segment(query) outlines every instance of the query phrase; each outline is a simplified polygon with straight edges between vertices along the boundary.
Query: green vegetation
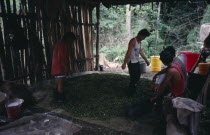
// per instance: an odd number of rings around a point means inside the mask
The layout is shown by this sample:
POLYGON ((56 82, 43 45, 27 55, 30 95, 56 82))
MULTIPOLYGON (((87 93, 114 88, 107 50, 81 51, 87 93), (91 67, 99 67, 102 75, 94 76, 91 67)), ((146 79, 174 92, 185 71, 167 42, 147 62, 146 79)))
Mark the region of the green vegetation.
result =
POLYGON ((124 75, 112 74, 91 74, 93 75, 88 75, 80 77, 69 79, 66 81, 64 91, 65 89, 65 95, 67 100, 66 104, 62 106, 55 104, 52 106, 57 107, 61 107, 76 116, 81 117, 89 117, 102 120, 104 119, 108 119, 119 116, 124 116, 124 112, 123 105, 130 105, 139 103, 143 103, 144 101, 148 101, 153 94, 153 92, 147 89, 152 85, 150 80, 145 79, 141 79, 137 87, 137 93, 132 97, 127 96, 129 81, 129 76, 124 75))
MULTIPOLYGON (((201 44, 199 38, 199 33, 201 24, 208 23, 210 22, 210 5, 206 5, 203 1, 196 1, 196 3, 185 1, 180 2, 161 3, 148 3, 141 5, 133 5, 128 9, 131 13, 130 24, 130 34, 126 22, 127 15, 126 14, 126 5, 115 6, 111 6, 109 9, 101 5, 100 12, 100 53, 104 53, 106 57, 109 61, 113 61, 117 57, 119 58, 118 62, 122 62, 124 58, 127 48, 128 42, 131 37, 135 37, 139 30, 146 28, 150 30, 152 34, 142 42, 142 47, 145 53, 148 58, 153 55, 158 55, 161 50, 165 46, 173 45, 177 50, 190 49, 185 51, 199 52, 201 44)), ((94 17, 93 20, 97 20, 94 17)))
MULTIPOLYGON (((50 104, 55 108, 62 108, 75 116, 80 117, 87 117, 102 120, 110 119, 110 118, 122 116, 123 118, 125 113, 124 106, 127 105, 132 105, 136 104, 143 103, 148 100, 153 95, 152 91, 148 90, 153 83, 149 80, 141 78, 141 79, 137 86, 137 93, 132 97, 128 97, 127 95, 129 80, 129 76, 116 74, 106 74, 95 74, 89 75, 73 78, 67 80, 64 86, 65 94, 67 101, 64 105, 58 104, 50 104)), ((199 135, 208 135, 210 131, 209 132, 210 118, 210 109, 208 106, 202 114, 201 121, 201 127, 199 131, 199 135)), ((163 119, 154 131, 154 135, 165 135, 165 123, 163 119)))

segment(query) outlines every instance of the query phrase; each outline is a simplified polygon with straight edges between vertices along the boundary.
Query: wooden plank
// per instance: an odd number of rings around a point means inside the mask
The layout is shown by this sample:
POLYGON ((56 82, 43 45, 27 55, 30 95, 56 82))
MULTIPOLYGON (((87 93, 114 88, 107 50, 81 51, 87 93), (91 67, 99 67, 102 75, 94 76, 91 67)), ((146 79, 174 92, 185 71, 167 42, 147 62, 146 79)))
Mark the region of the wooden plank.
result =
MULTIPOLYGON (((6 74, 6 68, 5 70, 6 64, 5 51, 4 46, 5 48, 5 43, 3 39, 3 35, 2 30, 4 26, 3 24, 2 24, 4 20, 3 18, 0 18, 1 20, 0 19, 1 23, 0 27, 1 25, 0 30, 0 60, 1 64, 0 62, 1 74, 1 79, 4 80, 5 80, 6 74)), ((1 7, 1 11, 4 13, 6 12, 5 10, 4 1, 1 0, 0 3, 1 7)))
MULTIPOLYGON (((8 19, 5 17, 1 18, 3 19, 3 26, 2 24, 4 31, 3 35, 4 34, 5 43, 4 41, 5 45, 5 67, 6 71, 5 80, 7 80, 11 78, 13 78, 13 71, 11 66, 12 64, 11 57, 11 53, 9 45, 8 28, 9 30, 7 23, 8 25, 8 19)), ((6 10, 5 4, 3 0, 0 1, 1 4, 2 14, 6 14, 6 10)), ((7 7, 10 9, 7 9, 7 10, 10 14, 11 11, 10 6, 10 2, 8 1, 6 1, 7 7)))
MULTIPOLYGON (((4 44, 2 32, 2 27, 1 27, 0 28, 0 64, 1 76, 1 80, 5 80, 5 73, 6 75, 5 66, 5 53, 4 46, 5 48, 4 44)), ((3 25, 1 23, 0 27, 1 26, 3 25)))
POLYGON ((95 69, 97 72, 99 65, 99 28, 100 14, 100 5, 97 5, 96 8, 96 16, 97 20, 96 31, 96 62, 95 69))
MULTIPOLYGON (((29 59, 25 62, 27 62, 26 66, 27 64, 28 72, 29 76, 30 84, 33 84, 35 82, 34 67, 34 63, 32 59, 33 57, 33 40, 32 36, 33 37, 32 33, 33 33, 35 29, 34 30, 34 25, 33 20, 32 20, 28 18, 26 19, 26 23, 28 34, 28 40, 29 42, 28 47, 28 51, 27 55, 28 55, 30 56, 26 59, 29 59)), ((33 5, 27 5, 32 3, 29 2, 28 4, 26 0, 24 0, 24 7, 27 13, 29 11, 30 13, 29 9, 32 10, 29 8, 27 8, 33 5)))
POLYGON ((23 11, 25 11, 25 13, 29 13, 28 12, 27 0, 21 0, 21 4, 22 4, 23 11))
MULTIPOLYGON (((94 66, 93 51, 93 33, 92 26, 87 27, 89 28, 88 33, 90 34, 89 41, 89 51, 90 55, 89 58, 90 56, 89 63, 89 70, 91 71, 95 68, 92 66, 94 66)), ((89 8, 89 16, 88 20, 89 18, 89 24, 91 22, 92 24, 92 10, 93 9, 89 8)))
MULTIPOLYGON (((21 59, 21 62, 22 74, 29 74, 28 69, 29 58, 28 47, 27 49, 21 50, 21 55, 20 53, 21 57, 20 55, 21 59)), ((22 17, 18 18, 19 22, 21 25, 24 31, 24 34, 27 38, 28 40, 28 31, 27 33, 28 29, 27 21, 26 19, 28 18, 20 18, 22 17)), ((24 79, 23 77, 23 81, 26 85, 28 83, 28 79, 26 76, 24 79)), ((24 10, 24 6, 23 4, 20 4, 20 10, 24 10)), ((21 0, 21 3, 23 3, 23 1, 21 0)))
MULTIPOLYGON (((79 71, 80 72, 84 71, 84 61, 81 60, 85 58, 84 41, 85 43, 84 35, 85 37, 84 33, 85 34, 83 30, 84 29, 82 25, 81 25, 77 28, 79 29, 80 37, 79 43, 78 46, 78 50, 77 54, 78 52, 77 56, 78 54, 77 60, 81 61, 79 62, 77 62, 77 64, 79 71)), ((81 22, 84 22, 83 17, 83 8, 84 8, 83 6, 79 6, 78 11, 78 18, 79 20, 77 21, 81 22)))
MULTIPOLYGON (((43 28, 43 35, 44 43, 46 58, 47 62, 46 60, 46 70, 47 68, 46 73, 46 77, 49 78, 50 78, 51 64, 51 58, 52 60, 51 56, 52 48, 50 48, 50 44, 48 38, 48 31, 47 27, 49 23, 47 23, 47 22, 44 18, 42 22, 43 28)), ((47 15, 43 12, 44 17, 47 15)))
POLYGON ((7 12, 7 13, 11 13, 11 9, 10 0, 6 0, 7 12))
MULTIPOLYGON (((22 71, 21 74, 24 75, 22 74, 27 73, 26 67, 25 64, 26 66, 25 61, 24 55, 25 57, 25 51, 27 50, 21 50, 20 57, 21 63, 21 67, 22 71)), ((26 84, 27 84, 27 77, 23 78, 23 83, 26 84)))
MULTIPOLYGON (((78 72, 77 66, 77 62, 76 64, 75 62, 77 58, 77 52, 76 54, 77 49, 77 45, 79 41, 78 39, 77 41, 72 47, 71 45, 70 52, 71 50, 70 55, 70 59, 72 67, 72 72, 78 72)), ((72 5, 71 7, 72 11, 72 20, 75 20, 73 21, 78 22, 78 7, 72 5)), ((78 26, 72 26, 68 28, 76 34, 78 34, 78 26)))
MULTIPOLYGON (((84 44, 84 48, 85 52, 84 50, 85 55, 84 66, 84 71, 88 71, 89 69, 89 60, 88 62, 86 58, 90 57, 89 44, 89 38, 90 34, 88 30, 88 26, 83 26, 83 32, 84 44)), ((88 18, 89 10, 88 12, 88 8, 86 5, 83 9, 83 18, 84 22, 88 22, 89 21, 88 18)))
MULTIPOLYGON (((88 47, 88 53, 87 57, 89 58, 88 63, 88 69, 86 69, 92 71, 94 69, 93 66, 94 65, 93 61, 92 57, 93 59, 93 36, 92 31, 93 33, 92 28, 92 26, 88 26, 87 29, 87 31, 88 35, 87 33, 88 37, 88 44, 87 49, 88 47)), ((92 10, 89 6, 87 13, 88 11, 88 18, 87 16, 88 22, 88 23, 92 23, 92 10)))
POLYGON ((13 0, 13 13, 16 14, 17 13, 16 0, 13 0))

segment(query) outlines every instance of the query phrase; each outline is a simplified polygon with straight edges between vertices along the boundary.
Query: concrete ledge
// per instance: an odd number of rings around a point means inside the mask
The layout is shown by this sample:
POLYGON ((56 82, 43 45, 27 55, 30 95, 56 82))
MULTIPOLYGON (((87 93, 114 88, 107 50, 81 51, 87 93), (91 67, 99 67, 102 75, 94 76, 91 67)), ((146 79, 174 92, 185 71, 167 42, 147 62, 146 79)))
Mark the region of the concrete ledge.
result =
POLYGON ((67 78, 72 78, 85 75, 97 73, 101 73, 98 71, 86 71, 84 72, 74 73, 70 75, 67 76, 67 78))

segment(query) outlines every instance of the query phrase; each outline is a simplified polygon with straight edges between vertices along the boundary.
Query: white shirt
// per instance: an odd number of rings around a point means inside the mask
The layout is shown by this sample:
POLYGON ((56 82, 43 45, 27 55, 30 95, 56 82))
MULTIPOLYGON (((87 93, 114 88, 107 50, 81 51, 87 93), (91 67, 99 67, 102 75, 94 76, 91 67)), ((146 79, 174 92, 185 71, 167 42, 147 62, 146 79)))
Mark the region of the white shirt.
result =
POLYGON ((137 42, 136 38, 135 37, 136 43, 133 49, 132 50, 130 55, 128 59, 128 64, 131 60, 131 63, 136 63, 140 61, 139 53, 141 46, 141 44, 137 42))

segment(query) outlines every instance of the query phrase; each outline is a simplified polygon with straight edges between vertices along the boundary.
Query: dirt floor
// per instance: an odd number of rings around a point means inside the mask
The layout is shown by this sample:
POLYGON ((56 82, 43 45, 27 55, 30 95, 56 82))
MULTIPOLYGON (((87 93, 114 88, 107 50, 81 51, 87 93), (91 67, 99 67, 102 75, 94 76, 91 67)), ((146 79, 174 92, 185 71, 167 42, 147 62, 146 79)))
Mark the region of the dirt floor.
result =
MULTIPOLYGON (((132 120, 122 117, 110 118, 112 119, 106 120, 100 120, 84 117, 75 117, 71 114, 61 109, 57 109, 59 110, 54 110, 57 114, 61 114, 86 122, 91 124, 98 125, 120 132, 122 132, 137 135, 153 135, 154 129, 155 131, 156 126, 159 121, 158 116, 154 113, 152 112, 137 120, 132 120)), ((50 103, 52 99, 50 97, 53 95, 49 95, 49 90, 52 90, 54 86, 52 85, 55 83, 54 80, 49 80, 51 81, 46 81, 44 86, 42 86, 41 91, 36 92, 36 97, 38 97, 41 102, 39 102, 38 106, 42 108, 46 108, 46 109, 50 110, 54 109, 48 104, 50 103)), ((123 70, 120 68, 116 68, 112 69, 108 68, 106 69, 105 67, 104 71, 99 71, 96 73, 111 73, 128 75, 128 69, 123 70)), ((143 73, 141 77, 144 78, 150 79, 151 80, 155 73, 150 72, 148 68, 146 73, 143 73)), ((37 86, 37 89, 39 89, 39 86, 37 86)))
MULTIPOLYGON (((128 68, 127 68, 124 70, 123 70, 120 68, 105 68, 104 71, 100 71, 103 73, 103 72, 106 73, 115 73, 120 74, 129 75, 128 70, 128 68)), ((147 67, 146 69, 146 73, 142 73, 141 77, 144 78, 151 80, 152 80, 153 76, 157 73, 153 72, 151 72, 150 69, 150 67, 147 67)))
MULTIPOLYGON (((74 135, 72 134, 81 135, 153 135, 155 131, 156 127, 159 122, 159 116, 153 112, 149 113, 138 119, 134 120, 129 119, 124 117, 117 117, 106 120, 101 120, 85 117, 76 117, 70 113, 58 107, 57 109, 51 107, 50 105, 52 101, 52 91, 55 87, 55 80, 48 80, 37 84, 33 86, 34 91, 34 95, 38 102, 37 106, 38 110, 42 110, 41 112, 33 111, 34 114, 30 116, 24 117, 8 124, 6 126, 0 127, 0 135, 4 135, 8 134, 13 135, 35 135, 38 133, 41 135, 74 135)), ((128 75, 128 69, 123 70, 120 68, 111 69, 109 68, 103 70, 105 71, 99 71, 96 73, 111 73, 128 75)), ((150 72, 148 68, 146 73, 142 74, 141 78, 146 78, 151 80, 155 73, 150 72)), ((79 76, 80 74, 75 74, 69 77, 79 76)), ((96 72, 88 72, 83 74, 90 74, 96 72)))
MULTIPOLYGON (((114 117, 109 119, 103 120, 96 119, 88 117, 77 117, 69 112, 64 110, 59 104, 56 108, 51 105, 53 100, 52 98, 53 92, 52 92, 55 87, 56 82, 53 78, 52 80, 46 80, 33 86, 34 95, 38 103, 35 107, 28 109, 32 112, 28 114, 30 115, 25 115, 19 119, 4 126, 0 126, 0 135, 38 135, 36 134, 45 135, 163 135, 165 130, 163 125, 166 124, 160 118, 161 116, 153 111, 150 112, 142 116, 137 119, 131 119, 124 117, 114 117)), ((127 69, 123 70, 119 68, 112 69, 108 68, 103 70, 105 71, 89 72, 74 74, 68 77, 73 78, 77 76, 96 73, 101 74, 111 73, 118 74, 129 75, 127 69)), ((155 73, 151 72, 147 67, 147 72, 141 75, 141 78, 145 78, 151 80, 155 73)), ((207 130, 209 126, 209 121, 205 121, 201 124, 204 129, 201 134, 206 135, 208 134, 207 130)), ((209 116, 206 112, 205 120, 208 115, 209 116)))

